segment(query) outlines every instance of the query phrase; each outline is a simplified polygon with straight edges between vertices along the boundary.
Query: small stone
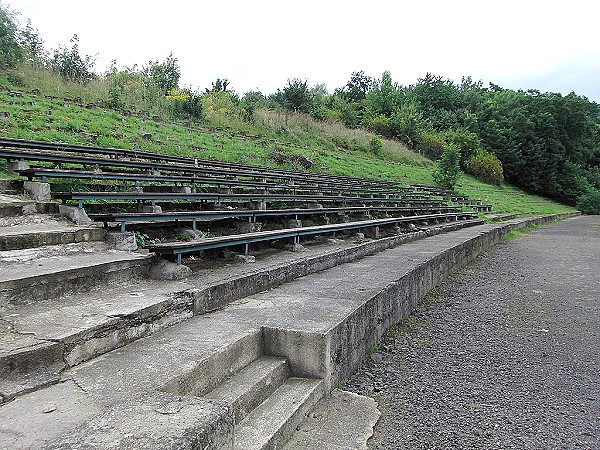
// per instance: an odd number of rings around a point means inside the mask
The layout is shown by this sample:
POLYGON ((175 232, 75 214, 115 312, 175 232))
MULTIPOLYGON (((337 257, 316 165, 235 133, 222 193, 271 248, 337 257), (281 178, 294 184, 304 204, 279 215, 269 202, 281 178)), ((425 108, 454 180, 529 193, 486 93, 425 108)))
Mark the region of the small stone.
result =
POLYGON ((154 411, 160 414, 166 415, 170 415, 175 414, 179 412, 183 409, 183 404, 179 401, 175 401, 173 402, 169 402, 158 407, 154 409, 154 411))
POLYGON ((57 404, 53 402, 50 402, 46 404, 43 409, 43 413, 50 413, 56 410, 57 408, 57 404))
POLYGON ((376 363, 381 363, 383 360, 383 355, 379 353, 374 353, 369 357, 376 363))

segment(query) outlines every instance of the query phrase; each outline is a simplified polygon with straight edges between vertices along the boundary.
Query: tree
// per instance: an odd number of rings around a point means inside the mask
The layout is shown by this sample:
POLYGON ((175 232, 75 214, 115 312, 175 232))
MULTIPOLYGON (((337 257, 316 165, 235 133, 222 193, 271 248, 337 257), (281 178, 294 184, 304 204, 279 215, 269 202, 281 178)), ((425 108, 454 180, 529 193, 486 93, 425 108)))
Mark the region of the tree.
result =
POLYGON ((148 62, 142 70, 148 82, 160 89, 165 96, 169 90, 177 88, 180 80, 180 70, 177 59, 178 58, 173 57, 172 51, 167 58, 161 64, 157 60, 148 62))
POLYGON ((45 63, 47 58, 43 41, 39 35, 39 31, 33 27, 29 18, 25 29, 21 30, 19 34, 19 43, 22 49, 24 58, 30 62, 36 62, 45 63))
POLYGON ((213 88, 209 89, 205 89, 206 93, 225 92, 226 92, 228 87, 230 83, 228 79, 223 79, 217 78, 217 80, 216 81, 211 83, 213 88))
POLYGON ((350 79, 342 90, 342 95, 348 102, 359 102, 365 99, 368 92, 373 88, 374 82, 370 76, 365 75, 363 71, 362 71, 352 73, 350 79))
POLYGON ((460 152, 455 145, 449 144, 444 151, 437 165, 437 167, 433 174, 434 182, 438 185, 449 189, 453 189, 458 179, 460 172, 460 152))
POLYGON ((16 13, 10 10, 5 6, 0 3, 0 69, 4 70, 16 67, 17 63, 21 61, 23 57, 23 53, 18 41, 19 33, 18 27, 16 21, 16 13))
POLYGON ((95 58, 89 55, 82 57, 79 53, 78 45, 79 39, 75 33, 70 41, 72 45, 70 49, 65 46, 61 46, 55 50, 51 64, 60 74, 64 80, 79 83, 84 83, 96 78, 92 68, 95 64, 95 58))
POLYGON ((312 103, 312 96, 308 86, 308 80, 303 80, 296 78, 292 79, 288 79, 288 85, 284 87, 281 96, 281 100, 284 107, 296 112, 301 111, 309 114, 312 103))

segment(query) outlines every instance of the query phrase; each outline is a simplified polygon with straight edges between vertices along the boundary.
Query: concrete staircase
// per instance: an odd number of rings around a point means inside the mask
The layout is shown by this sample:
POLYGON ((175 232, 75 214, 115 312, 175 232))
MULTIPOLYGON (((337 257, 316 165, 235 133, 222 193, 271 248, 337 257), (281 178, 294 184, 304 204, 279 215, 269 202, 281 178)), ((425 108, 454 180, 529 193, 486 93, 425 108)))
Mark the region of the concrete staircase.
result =
MULTIPOLYGON (((0 236, 6 236, 0 255, 0 448, 136 448, 269 449, 282 447, 315 404, 356 365, 387 326, 402 316, 439 276, 423 265, 439 250, 435 243, 411 259, 401 255, 365 257, 405 243, 480 222, 451 223, 406 236, 356 243, 326 244, 302 254, 277 254, 254 265, 229 265, 198 273, 183 281, 156 281, 146 277, 154 256, 141 253, 110 250, 95 227, 61 229, 38 203, 12 199, 30 206, 0 209, 15 215, 1 218, 0 236), (427 281, 407 289, 414 277, 398 282, 416 267, 427 281), (411 294, 396 304, 394 299, 405 287, 411 294), (371 280, 361 281, 362 275, 371 273, 373 264, 378 267, 371 280), (43 228, 56 227, 44 235, 43 228), (266 291, 284 285, 286 289, 266 291)), ((474 231, 447 243, 457 246, 480 234, 474 231)))

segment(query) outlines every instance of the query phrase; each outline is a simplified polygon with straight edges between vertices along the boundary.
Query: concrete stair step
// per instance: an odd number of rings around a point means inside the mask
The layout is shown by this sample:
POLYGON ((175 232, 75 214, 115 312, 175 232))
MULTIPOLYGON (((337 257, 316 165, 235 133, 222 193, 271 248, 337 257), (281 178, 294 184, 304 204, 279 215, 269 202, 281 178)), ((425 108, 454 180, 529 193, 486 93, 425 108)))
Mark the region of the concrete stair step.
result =
POLYGON ((0 194, 11 195, 16 195, 23 194, 24 184, 24 180, 12 179, 0 179, 0 194))
POLYGON ((226 380, 214 389, 202 396, 207 399, 226 401, 232 408, 234 416, 234 422, 238 423, 275 391, 289 377, 289 367, 285 358, 264 356, 254 361, 226 380))
POLYGON ((14 195, 0 194, 0 217, 8 217, 39 213, 44 214, 53 214, 58 212, 58 204, 51 202, 36 201, 23 199, 19 196, 14 195))
POLYGON ((0 448, 22 449, 27 448, 106 448, 109 444, 116 448, 184 448, 158 443, 162 439, 170 439, 179 433, 178 439, 194 441, 193 436, 202 434, 208 439, 217 434, 233 434, 233 414, 225 401, 204 399, 189 394, 195 392, 208 392, 251 363, 262 356, 263 341, 261 327, 235 323, 230 323, 201 315, 88 361, 62 372, 60 382, 20 396, 0 406, 0 421, 2 428, 0 435, 0 448), (151 445, 141 445, 148 439, 158 439, 151 445), (26 415, 28 425, 24 428, 22 418, 26 415), (185 433, 176 425, 185 423, 185 433), (200 414, 198 422, 190 419, 200 414))
POLYGON ((234 429, 234 449, 245 450, 264 450, 280 448, 293 434, 297 426, 304 420, 305 416, 323 396, 325 392, 324 384, 322 380, 302 378, 290 378, 269 397, 242 420, 234 429))
POLYGON ((125 345, 192 317, 193 313, 193 298, 185 294, 188 284, 176 281, 158 283, 152 280, 141 280, 134 285, 113 286, 93 290, 84 294, 29 305, 7 307, 0 322, 0 395, 4 401, 58 381, 63 370, 125 345))
POLYGON ((0 251, 18 250, 53 245, 95 241, 102 241, 106 233, 104 229, 96 227, 78 227, 70 226, 66 224, 51 220, 47 220, 38 224, 18 224, 7 227, 0 227, 0 251))
POLYGON ((86 291, 97 285, 108 285, 115 282, 129 280, 146 276, 154 255, 131 252, 111 250, 106 244, 99 242, 83 242, 85 243, 64 244, 32 249, 25 249, 0 252, 0 311, 10 305, 23 305, 55 298, 68 294, 86 291))

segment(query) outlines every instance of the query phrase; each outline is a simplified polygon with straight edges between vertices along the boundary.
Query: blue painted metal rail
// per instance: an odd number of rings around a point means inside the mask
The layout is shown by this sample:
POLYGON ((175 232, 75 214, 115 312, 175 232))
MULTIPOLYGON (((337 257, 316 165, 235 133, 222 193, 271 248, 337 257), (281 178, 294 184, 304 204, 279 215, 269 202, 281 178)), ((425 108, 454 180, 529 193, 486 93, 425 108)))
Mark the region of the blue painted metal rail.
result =
POLYGON ((276 230, 207 238, 199 241, 173 242, 147 245, 147 249, 160 255, 171 255, 176 257, 178 265, 182 263, 182 255, 209 249, 243 245, 246 256, 249 251, 249 244, 264 241, 292 238, 295 244, 299 243, 300 237, 314 235, 333 233, 352 230, 357 230, 381 226, 422 221, 467 218, 472 218, 475 213, 461 213, 435 214, 370 220, 347 223, 276 230))
POLYGON ((398 197, 353 197, 337 195, 320 195, 262 194, 258 193, 236 194, 210 193, 157 193, 117 192, 59 192, 51 194, 53 198, 65 201, 72 200, 78 202, 79 207, 83 208, 83 202, 91 200, 120 200, 139 201, 152 203, 170 201, 212 201, 217 204, 226 201, 271 201, 294 202, 334 202, 339 204, 350 203, 374 203, 403 204, 407 206, 414 204, 429 206, 444 204, 443 200, 410 197, 406 198, 398 197))
POLYGON ((435 211, 439 213, 457 212, 461 208, 457 206, 450 206, 441 205, 429 207, 403 207, 373 206, 357 207, 294 209, 250 210, 199 211, 186 211, 155 213, 121 213, 99 214, 88 214, 92 220, 103 222, 106 227, 110 221, 121 225, 121 232, 126 232, 126 223, 182 221, 192 221, 192 229, 197 229, 197 221, 213 221, 227 219, 237 219, 242 218, 247 219, 251 222, 256 222, 257 217, 293 217, 297 220, 299 216, 325 216, 335 214, 382 212, 391 213, 435 211))

